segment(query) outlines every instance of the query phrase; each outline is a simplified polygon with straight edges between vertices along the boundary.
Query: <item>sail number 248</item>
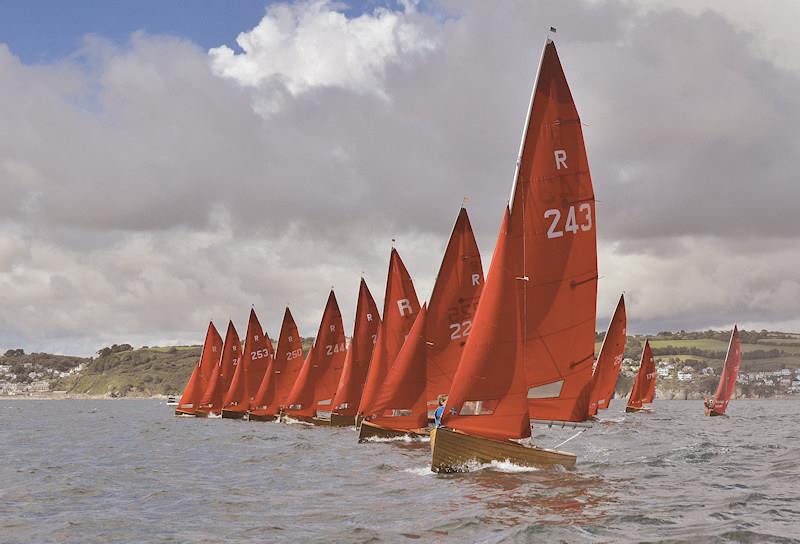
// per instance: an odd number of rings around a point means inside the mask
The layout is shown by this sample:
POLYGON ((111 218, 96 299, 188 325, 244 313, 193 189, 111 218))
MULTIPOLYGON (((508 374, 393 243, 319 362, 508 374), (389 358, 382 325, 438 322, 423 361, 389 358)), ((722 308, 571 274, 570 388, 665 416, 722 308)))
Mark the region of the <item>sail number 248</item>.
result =
POLYGON ((592 218, 592 211, 589 203, 583 203, 578 206, 577 211, 575 206, 570 206, 563 227, 561 225, 561 210, 557 209, 549 209, 544 212, 544 218, 551 220, 547 233, 547 238, 558 238, 563 237, 565 232, 569 232, 575 234, 578 230, 585 231, 591 230, 593 225, 592 218))

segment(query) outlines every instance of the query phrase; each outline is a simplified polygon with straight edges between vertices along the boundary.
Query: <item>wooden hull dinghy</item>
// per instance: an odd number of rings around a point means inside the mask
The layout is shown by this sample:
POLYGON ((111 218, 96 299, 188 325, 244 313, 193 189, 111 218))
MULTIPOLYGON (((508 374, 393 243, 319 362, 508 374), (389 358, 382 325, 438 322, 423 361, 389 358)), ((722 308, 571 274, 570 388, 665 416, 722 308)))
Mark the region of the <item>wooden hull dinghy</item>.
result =
POLYGON ((273 359, 274 353, 271 340, 261 326, 254 309, 251 307, 244 347, 229 387, 225 395, 222 410, 222 417, 226 419, 240 419, 245 418, 263 379, 267 368, 273 359))
POLYGON ((637 412, 652 413, 652 409, 644 406, 653 402, 655 396, 656 372, 654 357, 648 340, 645 344, 642 354, 640 363, 640 367, 626 407, 626 413, 633 413, 637 412))
POLYGON ((288 307, 285 311, 279 335, 278 344, 273 357, 269 361, 262 380, 256 394, 250 403, 250 409, 248 413, 250 421, 268 422, 278 420, 287 396, 294 383, 303 361, 303 353, 301 339, 296 324, 288 307))
POLYGON ((329 419, 325 418, 331 413, 331 407, 341 376, 347 352, 346 339, 340 310, 333 289, 329 294, 313 347, 309 352, 289 393, 286 402, 285 415, 290 418, 317 425, 330 425, 329 419))
POLYGON ((334 395, 330 420, 330 426, 352 426, 356 424, 356 417, 375 344, 380 326, 381 320, 376 304, 363 277, 360 281, 353 332, 343 365, 341 376, 334 395))
POLYGON ((468 471, 473 464, 508 461, 522 466, 575 465, 575 454, 525 445, 518 441, 531 438, 531 419, 577 423, 588 419, 588 400, 593 371, 598 271, 594 196, 579 117, 552 39, 546 40, 522 138, 510 201, 506 208, 488 274, 441 419, 442 426, 431 433, 433 472, 468 471))
POLYGON ((729 402, 735 393, 735 389, 741 358, 741 342, 737 326, 735 325, 732 332, 724 364, 717 389, 713 397, 706 402, 705 409, 706 416, 724 416, 729 402))
POLYGON ((175 410, 175 416, 195 416, 199 404, 215 370, 223 345, 222 339, 214 325, 210 322, 208 328, 201 356, 194 368, 192 373, 175 410))
POLYGON ((488 464, 494 461, 507 461, 519 466, 542 467, 557 465, 572 467, 576 462, 576 455, 571 453, 523 445, 510 440, 496 440, 472 435, 446 428, 440 427, 431 431, 432 457, 431 471, 439 473, 467 472, 474 463, 488 464))
POLYGON ((387 439, 391 439, 407 437, 413 439, 421 438, 426 436, 430 436, 430 429, 422 428, 411 430, 403 430, 387 428, 370 422, 365 421, 360 425, 358 443, 368 442, 370 438, 387 439))

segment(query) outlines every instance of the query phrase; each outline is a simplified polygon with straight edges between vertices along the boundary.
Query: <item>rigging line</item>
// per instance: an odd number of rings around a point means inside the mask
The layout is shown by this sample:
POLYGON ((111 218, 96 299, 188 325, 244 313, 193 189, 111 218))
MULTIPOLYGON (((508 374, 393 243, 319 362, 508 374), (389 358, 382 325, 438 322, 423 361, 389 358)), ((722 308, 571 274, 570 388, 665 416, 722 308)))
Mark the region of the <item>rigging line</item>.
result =
POLYGON ((551 449, 557 449, 569 442, 575 438, 576 438, 587 430, 588 429, 584 428, 579 431, 574 435, 555 446, 551 449))

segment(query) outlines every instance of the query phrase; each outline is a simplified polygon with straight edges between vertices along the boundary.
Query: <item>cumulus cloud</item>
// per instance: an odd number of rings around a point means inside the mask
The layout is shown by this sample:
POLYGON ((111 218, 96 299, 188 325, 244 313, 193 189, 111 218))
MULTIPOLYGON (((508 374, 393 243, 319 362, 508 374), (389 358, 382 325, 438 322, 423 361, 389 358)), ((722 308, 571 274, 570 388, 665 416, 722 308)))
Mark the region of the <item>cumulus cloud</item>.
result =
POLYGON ((336 87, 363 93, 374 93, 385 97, 383 82, 387 64, 409 61, 411 57, 431 51, 435 46, 437 36, 425 32, 422 23, 423 19, 414 17, 414 4, 407 3, 403 13, 383 8, 351 18, 336 10, 334 4, 328 0, 312 0, 291 5, 279 4, 270 6, 260 23, 253 29, 240 34, 235 41, 243 52, 236 54, 227 44, 210 50, 211 66, 215 73, 235 80, 244 86, 259 87, 273 80, 279 81, 293 96, 317 87, 336 87))
POLYGON ((788 43, 784 24, 748 27, 736 10, 707 1, 702 11, 680 3, 594 2, 442 2, 420 9, 411 3, 350 16, 337 4, 322 1, 273 5, 238 38, 239 52, 222 45, 207 52, 185 39, 136 33, 124 45, 89 36, 81 50, 57 64, 27 65, 14 56, 12 43, 0 46, 0 346, 88 353, 107 343, 199 342, 207 320, 243 322, 252 303, 270 333, 276 335, 284 304, 290 304, 304 334, 314 334, 328 289, 334 285, 348 324, 352 318, 359 275, 363 272, 380 304, 391 238, 395 238, 423 299, 428 297, 447 237, 464 195, 487 267, 502 210, 508 194, 529 94, 546 29, 557 25, 559 51, 583 121, 597 197, 601 276, 598 327, 603 329, 621 291, 628 293, 630 329, 638 332, 741 324, 799 329, 797 258, 787 250, 799 242, 793 205, 800 195, 792 159, 799 154, 797 97, 800 91, 796 52, 768 55, 772 43, 788 43))

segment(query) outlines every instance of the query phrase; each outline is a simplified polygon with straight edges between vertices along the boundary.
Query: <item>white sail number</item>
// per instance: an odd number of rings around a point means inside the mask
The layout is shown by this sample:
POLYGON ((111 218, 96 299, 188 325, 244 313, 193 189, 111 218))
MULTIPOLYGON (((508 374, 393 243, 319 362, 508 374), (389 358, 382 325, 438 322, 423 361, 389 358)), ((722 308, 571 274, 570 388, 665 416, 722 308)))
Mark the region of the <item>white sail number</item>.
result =
POLYGON ((266 348, 258 350, 254 351, 251 351, 251 360, 255 360, 267 357, 270 355, 268 350, 269 349, 266 348))
POLYGON ((472 325, 472 320, 466 320, 460 323, 452 323, 448 326, 452 331, 450 336, 451 340, 456 340, 463 337, 467 337, 471 331, 472 325))
POLYGON ((290 360, 297 358, 302 356, 302 348, 300 348, 287 352, 287 358, 286 356, 287 361, 290 360))
POLYGON ((592 218, 592 211, 589 203, 583 203, 578 206, 577 213, 575 206, 570 206, 568 211, 563 230, 559 230, 559 223, 561 219, 561 210, 557 209, 549 209, 544 212, 544 219, 552 219, 547 232, 547 237, 551 239, 563 237, 565 232, 569 232, 576 234, 579 230, 583 231, 587 231, 591 230, 593 225, 592 218), (582 222, 578 224, 576 214, 582 214, 582 222))
POLYGON ((336 353, 343 352, 347 349, 344 342, 331 345, 326 345, 326 355, 331 356, 336 353))

